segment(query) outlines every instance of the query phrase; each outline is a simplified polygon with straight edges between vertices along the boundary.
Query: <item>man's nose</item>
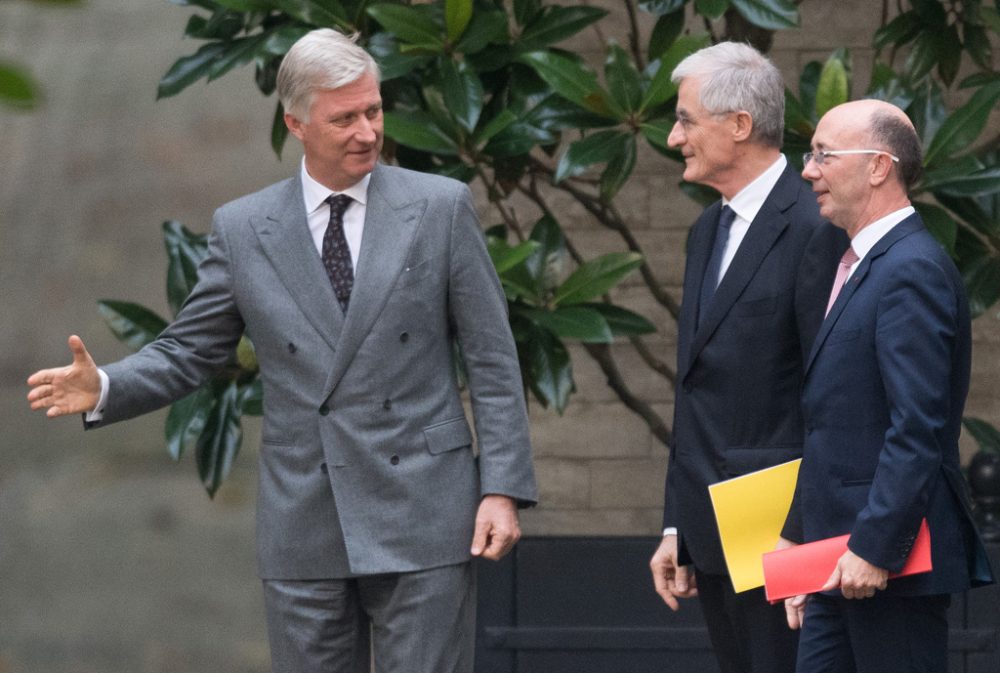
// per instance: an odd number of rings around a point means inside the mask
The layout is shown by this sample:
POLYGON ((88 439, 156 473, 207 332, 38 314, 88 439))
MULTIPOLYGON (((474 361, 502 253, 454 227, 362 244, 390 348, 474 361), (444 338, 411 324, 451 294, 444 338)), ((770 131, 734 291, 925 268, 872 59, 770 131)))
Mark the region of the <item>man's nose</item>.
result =
POLYGON ((673 126, 667 138, 667 146, 674 148, 684 143, 684 135, 683 128, 678 120, 673 126))

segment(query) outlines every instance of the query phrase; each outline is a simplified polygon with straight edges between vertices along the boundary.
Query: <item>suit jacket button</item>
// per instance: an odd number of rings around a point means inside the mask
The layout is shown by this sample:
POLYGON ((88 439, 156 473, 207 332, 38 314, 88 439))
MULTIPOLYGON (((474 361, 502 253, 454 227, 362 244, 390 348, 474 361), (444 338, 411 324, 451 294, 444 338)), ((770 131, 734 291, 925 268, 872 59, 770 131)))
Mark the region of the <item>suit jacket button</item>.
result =
POLYGON ((392 455, 390 459, 390 463, 393 465, 397 465, 400 461, 399 456, 397 455, 392 455))
POLYGON ((287 348, 287 349, 290 354, 294 354, 297 352, 297 348, 295 344, 293 343, 288 343, 287 348))
POLYGON ((409 338, 409 336, 408 332, 404 332, 400 334, 399 338, 401 342, 407 342, 409 338))
POLYGON ((319 408, 319 413, 323 416, 327 416, 330 412, 330 411, 329 407, 325 404, 319 408))
POLYGON ((322 463, 320 467, 320 471, 324 474, 328 474, 328 467, 326 463, 322 463))
POLYGON ((391 400, 387 399, 383 402, 383 409, 388 410, 390 410, 392 406, 391 400))

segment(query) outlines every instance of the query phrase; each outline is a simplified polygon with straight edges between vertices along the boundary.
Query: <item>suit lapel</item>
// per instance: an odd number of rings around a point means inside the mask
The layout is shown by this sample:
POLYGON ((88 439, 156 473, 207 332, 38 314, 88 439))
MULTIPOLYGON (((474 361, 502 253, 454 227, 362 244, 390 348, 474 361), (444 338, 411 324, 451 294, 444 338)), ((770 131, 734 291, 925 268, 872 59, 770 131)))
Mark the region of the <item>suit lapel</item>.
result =
POLYGON ((923 228, 923 223, 918 214, 914 213, 891 229, 882 237, 861 261, 841 290, 829 313, 823 321, 817 334, 813 347, 806 364, 805 374, 807 375, 817 354, 853 295, 862 284, 876 260, 880 257, 899 240, 923 228))
POLYGON ((273 209, 267 215, 251 217, 251 225, 265 254, 289 293, 309 322, 323 337, 332 348, 336 347, 344 323, 344 319, 308 227, 300 180, 293 178, 288 180, 273 209))
POLYGON ((332 366, 327 379, 325 390, 328 396, 334 389, 383 308, 402 267, 427 204, 425 197, 412 200, 412 195, 398 193, 387 176, 385 167, 377 164, 369 184, 364 229, 350 302, 332 366))
MULTIPOLYGON (((788 166, 782 174, 751 224, 720 284, 709 306, 699 308, 708 312, 694 333, 690 351, 687 356, 681 378, 687 371, 718 326, 727 315, 752 279, 763 261, 789 223, 785 213, 795 202, 800 188, 795 172, 788 166)), ((711 246, 701 246, 704 259, 700 264, 702 278, 711 246)), ((696 281, 699 294, 701 282, 699 277, 696 281)), ((712 209, 716 214, 720 207, 716 204, 712 209)))
POLYGON ((714 241, 714 235, 721 209, 721 202, 715 202, 706 209, 692 227, 690 234, 691 239, 687 247, 688 253, 685 265, 685 297, 690 298, 682 302, 679 324, 681 330, 678 340, 678 362, 681 368, 679 374, 681 379, 692 359, 690 355, 697 325, 701 287, 714 241))

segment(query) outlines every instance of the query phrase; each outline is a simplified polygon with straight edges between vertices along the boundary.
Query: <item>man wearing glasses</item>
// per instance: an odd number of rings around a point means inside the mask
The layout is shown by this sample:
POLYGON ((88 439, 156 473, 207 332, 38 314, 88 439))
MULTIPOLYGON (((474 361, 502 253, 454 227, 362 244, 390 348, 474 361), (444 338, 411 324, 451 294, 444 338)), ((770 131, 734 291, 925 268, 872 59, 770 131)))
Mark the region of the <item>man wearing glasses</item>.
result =
POLYGON ((667 141, 685 156, 684 180, 713 187, 723 198, 707 208, 692 227, 688 241, 682 305, 678 327, 678 353, 673 440, 668 469, 662 542, 650 562, 656 591, 673 610, 679 609, 678 599, 698 595, 722 673, 788 673, 794 669, 796 634, 787 627, 781 606, 768 606, 761 589, 736 594, 728 575, 707 488, 712 483, 800 457, 804 431, 799 409, 803 359, 819 326, 837 260, 847 245, 846 237, 819 217, 814 195, 782 154, 784 87, 781 75, 772 63, 746 44, 722 43, 690 55, 671 74, 679 86, 676 123, 667 141))
POLYGON ((797 671, 830 673, 903 671, 946 672, 949 594, 993 581, 987 559, 972 523, 959 464, 958 440, 970 373, 970 316, 961 278, 947 254, 925 228, 906 195, 921 171, 921 145, 910 121, 897 107, 878 101, 858 101, 834 108, 819 121, 802 176, 812 181, 822 215, 847 232, 852 242, 842 259, 827 304, 827 313, 806 364, 802 405, 807 435, 799 480, 800 525, 806 542, 850 533, 848 546, 821 594, 786 601, 789 626, 802 628, 797 671), (930 529, 933 571, 887 581, 890 573, 901 570, 924 518, 930 529))

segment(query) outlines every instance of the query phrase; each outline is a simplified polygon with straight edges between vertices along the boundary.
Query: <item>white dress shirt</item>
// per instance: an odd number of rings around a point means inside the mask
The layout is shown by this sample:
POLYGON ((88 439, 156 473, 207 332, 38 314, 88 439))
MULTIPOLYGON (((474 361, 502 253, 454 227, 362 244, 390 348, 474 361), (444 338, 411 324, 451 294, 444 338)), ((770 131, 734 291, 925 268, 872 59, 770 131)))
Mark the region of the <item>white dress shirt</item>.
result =
MULTIPOLYGON (((341 192, 335 192, 319 183, 309 175, 303 157, 300 173, 303 197, 309 230, 318 253, 322 256, 322 243, 330 218, 330 207, 325 201, 332 194, 345 194, 354 199, 344 213, 343 226, 352 261, 352 267, 356 270, 362 239, 367 203, 367 192, 371 174, 369 173, 357 183, 341 192)), ((109 392, 109 378, 103 369, 98 369, 102 389, 96 407, 84 416, 86 422, 96 422, 102 419, 109 392)))

